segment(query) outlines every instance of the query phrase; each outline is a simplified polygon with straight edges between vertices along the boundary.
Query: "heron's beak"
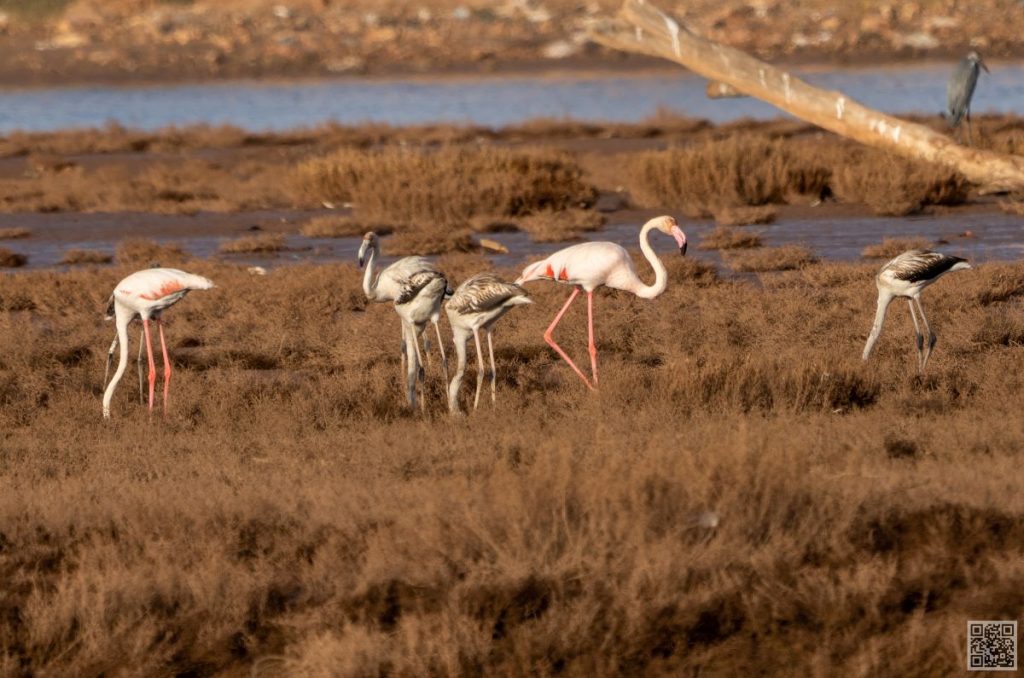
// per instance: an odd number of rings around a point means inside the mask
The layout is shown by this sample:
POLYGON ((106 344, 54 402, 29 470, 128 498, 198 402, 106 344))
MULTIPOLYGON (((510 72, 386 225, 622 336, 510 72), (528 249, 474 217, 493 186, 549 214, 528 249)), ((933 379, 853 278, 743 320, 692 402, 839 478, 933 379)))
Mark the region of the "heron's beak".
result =
POLYGON ((670 233, 675 239, 681 255, 685 255, 687 248, 687 240, 685 235, 678 225, 673 225, 670 230, 670 233))
POLYGON ((978 62, 982 69, 984 69, 986 73, 990 73, 990 71, 984 61, 979 60, 979 62, 978 62))

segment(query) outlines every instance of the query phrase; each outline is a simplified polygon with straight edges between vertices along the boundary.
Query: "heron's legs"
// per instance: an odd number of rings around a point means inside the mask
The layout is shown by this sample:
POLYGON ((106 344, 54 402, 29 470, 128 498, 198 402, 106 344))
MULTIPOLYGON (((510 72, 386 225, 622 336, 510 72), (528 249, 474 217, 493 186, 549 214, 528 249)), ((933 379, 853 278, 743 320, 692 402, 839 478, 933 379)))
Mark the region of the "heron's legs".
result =
POLYGON ((140 405, 145 405, 145 396, 144 377, 143 362, 144 332, 140 329, 139 349, 137 359, 137 370, 139 386, 139 401, 140 405))
POLYGON ((928 342, 925 349, 924 356, 921 368, 923 373, 931 353, 937 341, 937 337, 933 331, 932 331, 926 318, 919 297, 915 299, 924 327, 925 331, 928 335, 928 342))
POLYGON ((164 336, 163 324, 162 320, 156 320, 159 331, 159 334, 164 365, 164 379, 163 406, 164 414, 166 415, 168 406, 169 386, 172 370, 170 363, 164 336))
POLYGON ((477 409, 485 370, 485 365, 479 335, 479 328, 474 328, 473 332, 475 343, 478 366, 476 384, 476 389, 474 401, 474 410, 477 409))
POLYGON ((148 319, 142 318, 143 330, 146 344, 148 359, 148 365, 149 399, 148 403, 150 412, 153 408, 154 394, 156 376, 155 361, 154 361, 152 345, 148 319))
POLYGON ((968 145, 973 146, 972 130, 971 126, 970 109, 968 108, 965 115, 965 119, 967 134, 968 145))
POLYGON ((594 339, 593 314, 593 290, 587 292, 588 298, 588 333, 589 341, 588 348, 591 360, 592 367, 593 383, 595 389, 598 383, 597 364, 597 351, 594 339))
POLYGON ((915 310, 913 298, 908 298, 908 303, 915 330, 915 340, 918 357, 918 364, 919 370, 923 370, 924 352, 923 354, 924 338, 921 333, 915 310))
POLYGON ((544 334, 545 341, 565 360, 578 376, 582 379, 589 389, 594 390, 590 382, 583 374, 577 366, 553 339, 553 331, 573 301, 580 292, 580 288, 574 288, 573 292, 544 334))
POLYGON ((439 349, 441 354, 442 365, 444 376, 444 383, 448 384, 448 363, 443 340, 440 331, 438 322, 435 319, 433 322, 437 336, 439 349))
POLYGON ((487 329, 487 336, 491 369, 491 386, 492 404, 496 402, 496 371, 493 348, 492 335, 491 331, 487 329))

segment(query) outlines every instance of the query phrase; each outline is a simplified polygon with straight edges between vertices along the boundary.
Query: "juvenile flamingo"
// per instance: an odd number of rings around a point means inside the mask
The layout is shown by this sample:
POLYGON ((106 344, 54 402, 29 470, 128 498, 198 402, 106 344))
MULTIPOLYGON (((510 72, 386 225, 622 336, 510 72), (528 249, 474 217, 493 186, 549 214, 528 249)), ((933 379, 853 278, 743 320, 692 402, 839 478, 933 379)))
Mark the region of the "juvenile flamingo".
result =
POLYGON ((148 358, 149 400, 149 410, 153 409, 156 371, 149 325, 151 319, 157 323, 164 363, 164 413, 167 409, 170 377, 172 372, 165 341, 161 316, 163 311, 179 301, 191 290, 205 290, 213 287, 213 283, 207 278, 171 268, 151 268, 133 273, 118 283, 108 302, 107 317, 115 319, 120 352, 117 370, 105 390, 103 400, 103 418, 110 418, 110 404, 116 387, 126 368, 128 359, 128 325, 135 316, 141 318, 148 358))
POLYGON ((520 286, 504 281, 490 273, 480 273, 466 280, 457 288, 445 307, 453 331, 457 360, 456 372, 448 388, 449 410, 454 414, 458 412, 458 394, 466 368, 467 360, 466 345, 471 334, 475 341, 478 366, 474 410, 478 406, 485 369, 479 334, 481 328, 486 332, 491 366, 491 388, 492 402, 496 402, 496 376, 492 337, 492 326, 514 306, 532 303, 520 286))
POLYGON ((448 380, 447 360, 438 324, 441 304, 444 298, 450 294, 446 279, 433 263, 422 257, 412 256, 400 259, 383 270, 374 278, 375 264, 380 255, 379 238, 371 231, 365 234, 358 254, 359 266, 365 266, 363 289, 368 300, 378 302, 392 301, 402 321, 402 357, 408 368, 406 372, 407 400, 412 407, 416 405, 415 385, 422 361, 419 342, 428 321, 433 322, 441 355, 445 384, 448 380))
POLYGON ((970 269, 970 264, 963 258, 926 250, 912 249, 899 255, 884 265, 876 276, 876 285, 878 289, 877 309, 874 323, 863 352, 862 359, 866 360, 870 357, 875 343, 880 335, 888 307, 892 300, 897 297, 907 298, 914 326, 918 359, 919 371, 923 373, 937 338, 929 325, 920 302, 920 296, 923 289, 951 271, 970 269), (928 342, 926 347, 915 311, 915 303, 928 336, 928 342))
POLYGON ((675 238, 681 254, 685 255, 687 244, 686 236, 671 215, 650 219, 642 228, 639 235, 640 249, 656 273, 653 285, 645 285, 637 275, 631 258, 624 248, 612 242, 590 242, 578 244, 558 251, 547 258, 526 267, 515 284, 521 284, 535 280, 549 280, 575 286, 573 291, 544 334, 544 339, 569 365, 592 391, 598 383, 596 346, 594 340, 593 315, 593 290, 600 286, 627 291, 641 298, 652 299, 663 293, 667 286, 667 270, 653 251, 648 240, 649 233, 655 229, 675 238), (592 370, 592 383, 553 339, 553 331, 581 290, 587 291, 589 348, 592 370))

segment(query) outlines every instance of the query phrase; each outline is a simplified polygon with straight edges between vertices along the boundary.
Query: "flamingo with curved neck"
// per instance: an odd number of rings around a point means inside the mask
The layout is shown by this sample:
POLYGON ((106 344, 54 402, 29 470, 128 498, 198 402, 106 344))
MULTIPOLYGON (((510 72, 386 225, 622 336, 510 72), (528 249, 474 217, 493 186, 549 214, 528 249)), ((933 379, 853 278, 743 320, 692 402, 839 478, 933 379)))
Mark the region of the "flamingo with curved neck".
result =
POLYGON ((663 293, 667 286, 667 270, 650 246, 649 235, 653 229, 675 238, 681 254, 685 254, 687 246, 686 236, 672 216, 662 216, 650 220, 642 227, 639 237, 641 251, 654 270, 655 277, 654 284, 646 285, 638 276, 628 251, 613 242, 590 242, 578 244, 555 252, 547 258, 526 267, 515 284, 521 284, 536 280, 549 280, 574 286, 573 292, 545 332, 544 339, 569 365, 591 390, 595 389, 598 380, 593 321, 593 291, 600 286, 627 291, 641 298, 652 299, 663 293), (586 291, 588 302, 588 332, 593 381, 589 380, 553 339, 553 331, 580 291, 586 291))

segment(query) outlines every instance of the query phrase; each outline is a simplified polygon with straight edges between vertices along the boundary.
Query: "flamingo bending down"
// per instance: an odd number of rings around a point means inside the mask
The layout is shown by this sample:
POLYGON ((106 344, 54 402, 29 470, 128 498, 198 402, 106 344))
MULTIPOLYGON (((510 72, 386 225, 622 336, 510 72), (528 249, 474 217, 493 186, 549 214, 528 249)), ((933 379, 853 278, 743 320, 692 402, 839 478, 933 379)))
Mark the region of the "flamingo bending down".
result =
POLYGON ((648 240, 649 233, 655 229, 675 238, 681 254, 686 254, 687 238, 672 216, 663 216, 648 220, 639 233, 640 249, 656 273, 653 285, 645 285, 637 275, 631 258, 624 248, 612 242, 590 242, 578 244, 555 252, 546 259, 527 266, 515 284, 521 284, 535 280, 548 280, 571 285, 575 288, 544 334, 544 339, 569 365, 591 390, 595 389, 598 381, 593 322, 593 290, 600 286, 623 290, 645 299, 652 299, 663 293, 667 286, 667 270, 653 251, 648 240), (581 290, 586 291, 588 300, 588 330, 593 384, 553 339, 553 331, 581 290))
POLYGON ((881 332, 888 306, 895 297, 907 298, 915 330, 919 370, 923 373, 937 338, 929 325, 920 302, 920 296, 923 289, 947 273, 971 268, 970 264, 963 258, 926 250, 912 249, 899 255, 884 265, 876 276, 876 283, 878 290, 877 308, 874 323, 863 352, 862 360, 868 359, 881 332), (928 336, 928 343, 926 348, 915 311, 915 303, 928 336))
POLYGON ((359 266, 365 266, 363 289, 368 300, 376 302, 392 301, 402 321, 401 355, 406 365, 407 400, 412 407, 416 404, 415 385, 422 361, 419 342, 428 321, 434 324, 441 356, 445 383, 448 379, 447 359, 438 324, 442 300, 451 294, 446 279, 433 263, 422 257, 412 256, 400 259, 383 270, 374 278, 375 264, 380 255, 379 238, 371 231, 365 234, 358 254, 359 266))
POLYGON ((466 280, 457 288, 445 307, 453 333, 458 362, 455 375, 448 388, 449 409, 453 414, 458 412, 458 394, 467 365, 467 352, 466 345, 471 334, 475 340, 478 365, 474 410, 478 405, 485 369, 479 334, 481 328, 486 332, 491 366, 491 388, 492 402, 496 402, 496 376, 492 337, 492 326, 514 306, 533 303, 520 286, 506 282, 489 273, 480 273, 466 280))
POLYGON ((110 404, 114 391, 126 368, 128 357, 128 325, 134 317, 141 317, 148 358, 149 410, 153 409, 156 372, 148 320, 153 319, 158 325, 164 364, 164 412, 167 407, 171 369, 165 341, 161 316, 164 310, 176 303, 192 290, 206 290, 215 286, 209 279, 179 270, 167 268, 151 268, 133 273, 118 283, 108 302, 107 317, 115 319, 120 352, 118 366, 111 381, 106 387, 103 399, 103 418, 110 418, 110 404))

